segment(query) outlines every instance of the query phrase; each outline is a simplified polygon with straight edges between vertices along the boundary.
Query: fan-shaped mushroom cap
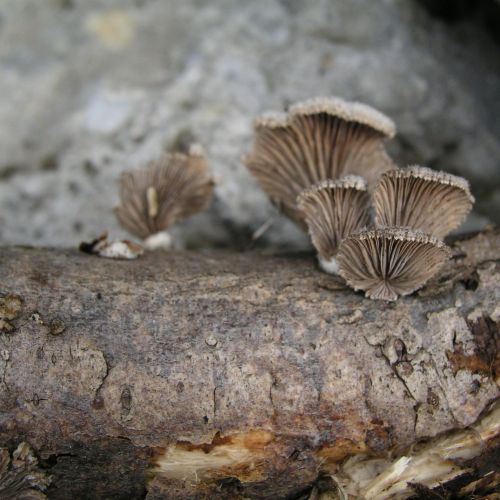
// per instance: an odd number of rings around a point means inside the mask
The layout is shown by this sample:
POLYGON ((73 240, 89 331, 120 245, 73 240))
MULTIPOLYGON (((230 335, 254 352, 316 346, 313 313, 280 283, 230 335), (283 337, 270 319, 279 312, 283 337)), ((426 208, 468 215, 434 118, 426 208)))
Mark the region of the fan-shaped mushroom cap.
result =
POLYGON ((421 230, 438 238, 443 238, 462 223, 471 209, 474 202, 467 180, 444 172, 435 171, 425 167, 414 166, 404 169, 395 169, 384 173, 381 177, 373 195, 373 201, 376 225, 381 227, 390 226, 398 226, 421 230))
POLYGON ((303 225, 302 217, 295 205, 297 196, 305 189, 319 182, 330 179, 334 180, 347 175, 358 175, 364 177, 373 186, 381 173, 395 166, 386 153, 383 142, 395 133, 394 123, 386 116, 367 105, 345 101, 338 98, 317 98, 298 103, 291 107, 289 113, 266 113, 254 122, 256 137, 252 152, 245 159, 246 165, 272 200, 277 205, 292 219, 303 225))
POLYGON ((381 229, 362 231, 343 240, 336 255, 339 266, 339 273, 352 288, 364 290, 366 296, 373 299, 396 300, 399 295, 407 295, 418 289, 436 273, 450 256, 450 251, 444 243, 433 237, 419 231, 402 228, 387 228, 381 229))
POLYGON ((116 259, 135 259, 142 255, 144 251, 142 246, 129 240, 109 241, 107 232, 105 232, 97 238, 89 242, 81 242, 79 247, 80 251, 101 257, 116 259))
POLYGON ((312 242, 318 252, 319 261, 321 266, 325 271, 336 274, 336 265, 335 256, 338 246, 343 238, 354 232, 359 231, 370 224, 370 205, 366 182, 363 178, 356 176, 347 176, 338 180, 329 180, 323 181, 302 192, 297 199, 297 206, 302 213, 309 230, 312 242))
POLYGON ((200 148, 196 146, 191 148, 188 155, 181 153, 165 154, 160 158, 139 169, 124 173, 121 178, 120 187, 121 205, 114 210, 120 224, 131 233, 143 239, 162 231, 180 219, 206 209, 210 202, 213 189, 213 181, 208 169, 207 162, 200 148))
POLYGON ((296 116, 305 116, 323 113, 333 116, 348 122, 352 122, 364 125, 379 132, 388 138, 394 137, 395 133, 395 124, 391 119, 371 106, 357 102, 349 102, 337 97, 316 97, 295 104, 290 107, 289 114, 291 117, 296 116))

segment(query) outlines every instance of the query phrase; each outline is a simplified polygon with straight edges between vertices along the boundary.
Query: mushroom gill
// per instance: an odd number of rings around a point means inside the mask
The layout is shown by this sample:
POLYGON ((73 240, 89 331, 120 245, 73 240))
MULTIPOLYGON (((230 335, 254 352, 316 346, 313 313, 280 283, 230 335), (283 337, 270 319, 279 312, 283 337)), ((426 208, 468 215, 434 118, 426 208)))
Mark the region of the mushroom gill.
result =
POLYGON ((347 175, 359 175, 366 179, 369 186, 373 186, 381 173, 395 167, 385 150, 383 141, 395 135, 395 125, 388 117, 371 107, 360 103, 345 101, 339 98, 315 98, 293 105, 287 113, 266 113, 254 122, 256 136, 252 151, 245 159, 246 165, 264 190, 278 207, 299 225, 304 226, 303 217, 296 207, 296 198, 302 191, 319 182, 330 179, 334 180, 347 175))
POLYGON ((363 178, 356 176, 347 176, 337 180, 326 180, 314 185, 300 194, 297 199, 297 206, 302 214, 307 225, 312 242, 318 253, 318 257, 321 268, 328 273, 337 274, 338 268, 335 257, 340 242, 349 235, 366 227, 370 224, 370 205, 366 182, 363 178))
POLYGON ((393 226, 407 227, 420 230, 442 239, 462 223, 471 209, 474 202, 467 180, 444 172, 435 171, 425 167, 414 166, 404 169, 396 169, 383 173, 374 191, 373 198, 376 225, 380 227, 393 226))
POLYGON ((397 299, 399 295, 407 295, 418 289, 436 273, 450 256, 450 252, 447 246, 439 240, 420 231, 394 227, 374 230, 365 230, 344 239, 340 246, 336 256, 339 267, 339 273, 353 289, 365 291, 367 298, 393 301, 397 299))
POLYGON ((170 238, 166 229, 178 220, 194 214, 207 208, 211 200, 213 188, 213 180, 209 172, 207 162, 200 148, 192 145, 188 154, 180 153, 165 154, 141 168, 123 174, 120 183, 120 191, 121 205, 114 210, 120 224, 131 233, 140 238, 145 240, 145 246, 150 248, 165 247, 170 246, 170 238))

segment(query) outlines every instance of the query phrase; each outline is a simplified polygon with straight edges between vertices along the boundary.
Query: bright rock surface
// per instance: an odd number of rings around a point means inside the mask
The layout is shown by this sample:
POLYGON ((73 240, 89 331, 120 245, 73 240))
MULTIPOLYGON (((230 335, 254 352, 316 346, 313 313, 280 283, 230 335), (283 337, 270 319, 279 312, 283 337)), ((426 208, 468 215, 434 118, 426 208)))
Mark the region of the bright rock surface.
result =
POLYGON ((171 232, 178 245, 197 247, 213 245, 247 247, 252 233, 272 216, 278 218, 257 244, 307 248, 309 239, 274 210, 243 165, 240 157, 251 148, 253 118, 266 109, 281 109, 291 102, 317 95, 335 95, 371 104, 395 119, 400 134, 388 147, 399 164, 417 163, 469 177, 478 202, 468 227, 479 227, 500 214, 500 121, 498 41, 479 23, 477 12, 449 23, 433 17, 418 3, 394 0, 260 0, 254 1, 138 0, 2 0, 0 10, 0 244, 75 245, 108 230, 113 238, 124 237, 111 211, 118 201, 117 180, 121 172, 151 159, 176 142, 191 136, 204 146, 218 183, 210 211, 178 224, 171 232))

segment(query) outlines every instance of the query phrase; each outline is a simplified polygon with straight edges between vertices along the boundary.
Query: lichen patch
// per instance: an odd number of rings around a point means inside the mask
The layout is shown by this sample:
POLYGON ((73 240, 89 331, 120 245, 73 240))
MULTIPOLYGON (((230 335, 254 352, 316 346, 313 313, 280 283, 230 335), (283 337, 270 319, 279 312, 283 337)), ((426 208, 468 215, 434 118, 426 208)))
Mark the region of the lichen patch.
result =
POLYGON ((92 16, 86 20, 86 28, 92 34, 107 48, 114 51, 119 50, 127 46, 131 41, 134 35, 134 26, 133 19, 125 11, 115 10, 92 16))
POLYGON ((7 295, 0 298, 0 332, 9 332, 13 330, 14 326, 9 322, 17 318, 21 311, 22 307, 22 301, 19 296, 13 295, 7 295))

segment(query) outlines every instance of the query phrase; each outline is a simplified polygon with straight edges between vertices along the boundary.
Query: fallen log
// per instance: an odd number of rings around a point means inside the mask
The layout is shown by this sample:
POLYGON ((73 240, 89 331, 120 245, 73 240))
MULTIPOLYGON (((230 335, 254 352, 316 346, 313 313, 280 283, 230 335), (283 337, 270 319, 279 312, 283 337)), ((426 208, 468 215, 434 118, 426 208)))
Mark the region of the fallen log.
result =
POLYGON ((69 250, 0 248, 0 447, 0 492, 14 496, 21 491, 53 498, 297 498, 319 495, 318 484, 327 477, 339 498, 404 498, 465 474, 484 483, 485 465, 497 450, 500 422, 498 406, 500 371, 500 231, 491 230, 453 243, 453 258, 435 279, 414 295, 389 303, 370 300, 346 287, 340 279, 320 273, 311 256, 216 252, 149 253, 134 261, 107 260, 69 250))

